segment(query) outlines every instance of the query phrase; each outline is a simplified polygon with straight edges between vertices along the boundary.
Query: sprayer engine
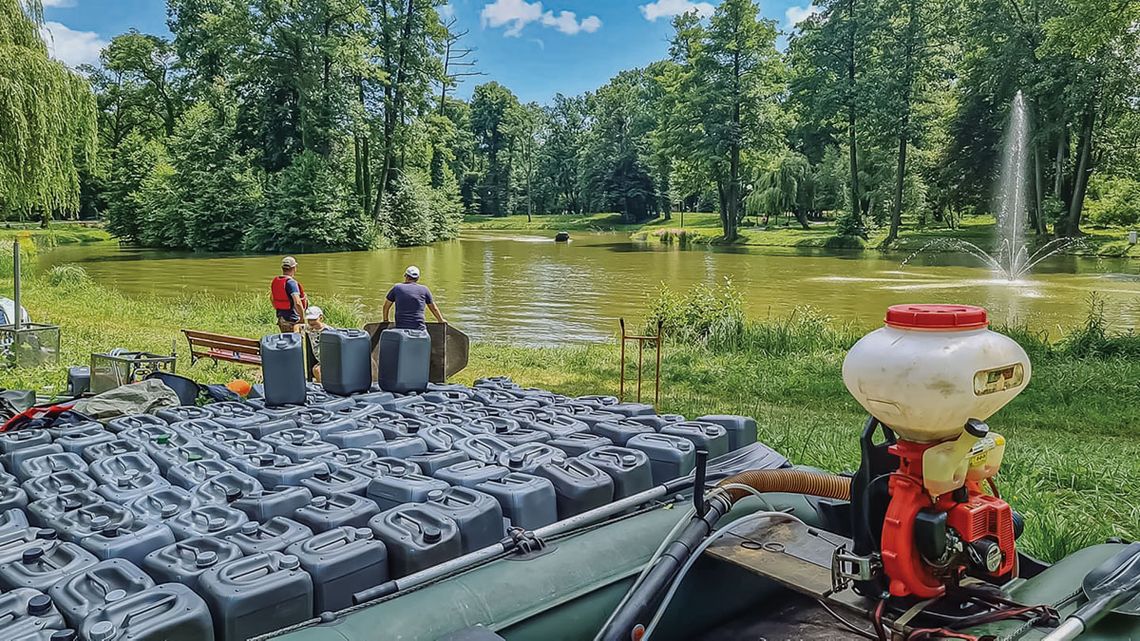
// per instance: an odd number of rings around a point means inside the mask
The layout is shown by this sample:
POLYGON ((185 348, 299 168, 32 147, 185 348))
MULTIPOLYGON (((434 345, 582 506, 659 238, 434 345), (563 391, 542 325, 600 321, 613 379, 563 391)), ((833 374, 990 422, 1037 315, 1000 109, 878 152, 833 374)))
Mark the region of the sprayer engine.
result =
POLYGON ((1030 364, 1024 352, 1013 340, 989 330, 986 310, 970 306, 910 305, 889 308, 885 327, 865 336, 850 351, 842 367, 846 386, 871 415, 861 439, 861 466, 852 483, 853 553, 836 557, 836 573, 855 582, 857 590, 869 596, 932 598, 941 596, 966 575, 997 582, 1016 573, 1015 518, 1011 507, 998 497, 992 478, 1000 468, 1006 441, 983 422, 1020 392, 1029 380, 1030 364))

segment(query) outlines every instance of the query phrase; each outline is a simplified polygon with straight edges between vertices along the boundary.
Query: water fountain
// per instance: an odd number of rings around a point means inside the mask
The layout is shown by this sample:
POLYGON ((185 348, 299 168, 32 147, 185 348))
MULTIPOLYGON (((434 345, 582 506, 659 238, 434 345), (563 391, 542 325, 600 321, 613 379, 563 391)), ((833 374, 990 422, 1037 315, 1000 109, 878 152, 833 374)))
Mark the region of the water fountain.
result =
POLYGON ((1024 278, 1036 265, 1054 255, 1083 244, 1082 239, 1064 238, 1053 239, 1033 251, 1025 239, 1025 228, 1028 221, 1029 173, 1029 122, 1026 104, 1022 91, 1018 91, 1012 102, 1009 123, 1003 144, 1000 173, 996 200, 998 237, 994 253, 988 252, 971 242, 952 238, 942 238, 931 241, 909 256, 903 263, 904 266, 917 255, 932 247, 961 251, 977 259, 1005 280, 1018 281, 1024 278))

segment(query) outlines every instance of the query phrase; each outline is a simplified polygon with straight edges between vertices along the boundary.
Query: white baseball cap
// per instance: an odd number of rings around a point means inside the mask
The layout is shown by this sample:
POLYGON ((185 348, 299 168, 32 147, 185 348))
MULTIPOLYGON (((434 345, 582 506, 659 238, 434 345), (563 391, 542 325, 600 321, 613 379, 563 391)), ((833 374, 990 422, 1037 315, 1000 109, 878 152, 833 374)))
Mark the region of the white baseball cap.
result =
POLYGON ((282 259, 282 268, 295 268, 298 264, 296 259, 292 256, 288 256, 282 259))
POLYGON ((305 320, 316 320, 320 318, 323 314, 323 310, 319 307, 314 305, 308 307, 305 313, 305 320))
POLYGON ((418 279, 420 276, 420 272, 419 268, 413 265, 408 267, 405 271, 405 276, 414 279, 418 279))

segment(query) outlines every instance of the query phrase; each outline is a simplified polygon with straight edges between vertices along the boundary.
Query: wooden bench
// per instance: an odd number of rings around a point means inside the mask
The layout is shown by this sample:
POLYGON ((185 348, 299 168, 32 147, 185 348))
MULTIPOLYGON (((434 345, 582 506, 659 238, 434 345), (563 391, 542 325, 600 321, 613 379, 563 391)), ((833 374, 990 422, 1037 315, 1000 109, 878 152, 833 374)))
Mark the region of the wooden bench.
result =
POLYGON ((203 357, 217 361, 225 361, 254 366, 261 366, 260 341, 256 339, 230 336, 200 331, 183 329, 182 331, 188 340, 192 364, 203 357))

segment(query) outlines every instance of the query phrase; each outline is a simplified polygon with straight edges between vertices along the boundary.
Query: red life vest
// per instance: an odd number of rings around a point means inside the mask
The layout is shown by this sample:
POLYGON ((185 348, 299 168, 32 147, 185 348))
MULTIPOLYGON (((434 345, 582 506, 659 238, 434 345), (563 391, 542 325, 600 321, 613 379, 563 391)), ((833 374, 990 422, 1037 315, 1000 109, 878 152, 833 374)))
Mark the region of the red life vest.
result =
POLYGON ((294 304, 290 296, 287 294, 286 285, 291 279, 297 284, 300 295, 303 308, 307 309, 308 303, 303 288, 299 282, 288 276, 282 275, 274 278, 271 284, 271 297, 274 308, 279 311, 288 311, 294 309, 294 304))

